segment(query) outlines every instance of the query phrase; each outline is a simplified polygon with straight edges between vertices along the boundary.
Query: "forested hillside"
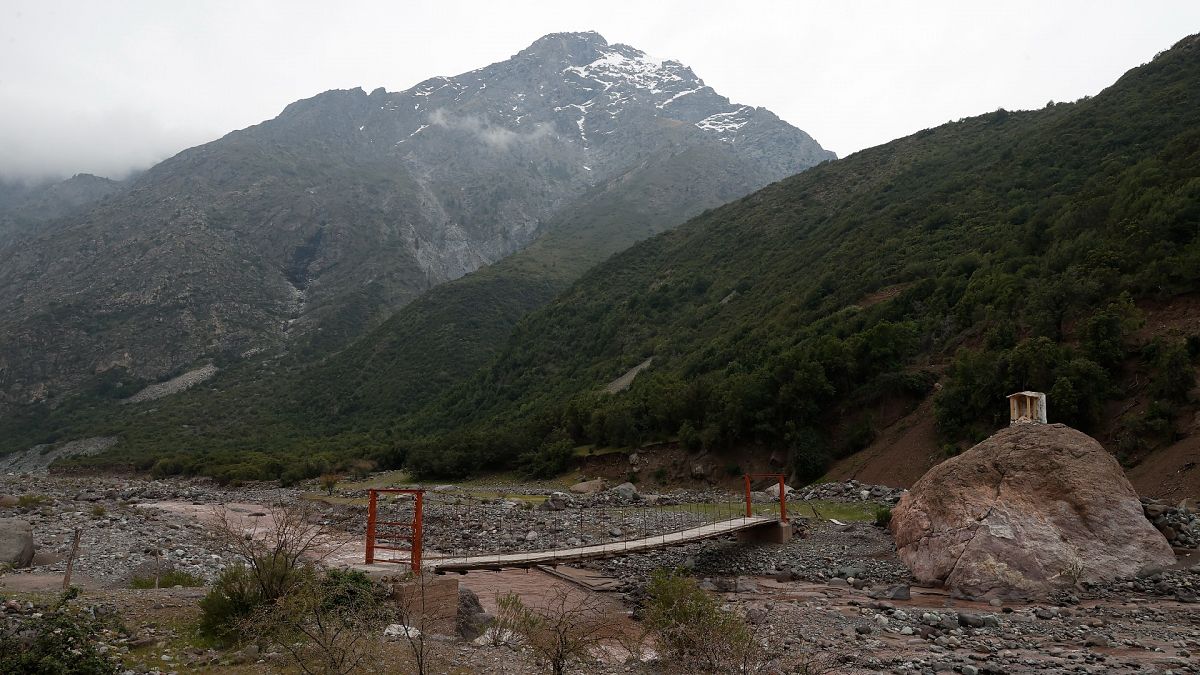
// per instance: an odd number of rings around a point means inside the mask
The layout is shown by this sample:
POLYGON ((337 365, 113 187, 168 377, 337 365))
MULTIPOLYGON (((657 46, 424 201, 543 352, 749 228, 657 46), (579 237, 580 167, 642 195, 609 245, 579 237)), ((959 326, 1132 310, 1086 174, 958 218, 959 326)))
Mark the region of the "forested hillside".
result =
POLYGON ((1150 408, 1128 418, 1119 449, 1131 461, 1152 446, 1172 440, 1172 420, 1188 407, 1200 337, 1164 334, 1137 346, 1129 338, 1140 323, 1135 301, 1195 292, 1200 271, 1200 40, 1192 36, 1093 98, 1017 114, 1001 110, 934 128, 796 176, 626 251, 593 271, 555 302, 522 322, 497 362, 407 423, 408 435, 433 434, 439 442, 411 444, 406 461, 421 473, 454 475, 511 462, 521 449, 540 444, 542 457, 526 454, 531 467, 551 463, 566 444, 632 445, 671 437, 696 450, 760 445, 790 448, 793 468, 801 479, 819 476, 833 456, 853 451, 870 441, 871 429, 842 429, 840 414, 888 396, 922 397, 937 384, 936 415, 946 444, 979 438, 1002 422, 1004 393, 1027 388, 1049 392, 1054 419, 1092 431, 1107 400, 1122 396, 1123 370, 1133 368, 1152 381, 1150 408), (624 394, 602 394, 601 386, 651 356, 654 362, 624 394))
POLYGON ((676 441, 689 450, 787 450, 797 478, 819 477, 833 459, 870 444, 875 430, 857 412, 888 398, 916 403, 933 395, 940 440, 947 454, 1003 423, 1003 395, 1024 388, 1049 392, 1052 418, 1091 432, 1112 424, 1110 448, 1130 464, 1179 437, 1178 421, 1196 407, 1191 394, 1200 338, 1185 330, 1147 328, 1141 307, 1196 293, 1200 259, 1200 38, 1190 37, 1092 98, 1023 112, 996 111, 951 123, 803 172, 630 248, 591 270, 548 305, 521 320, 492 362, 415 413, 399 415, 380 407, 331 414, 322 402, 277 416, 257 403, 256 454, 209 445, 151 456, 128 445, 87 463, 131 463, 165 472, 201 472, 232 477, 268 476, 286 466, 302 473, 362 455, 427 476, 457 476, 520 464, 532 473, 550 473, 564 466, 573 447, 583 444, 635 446, 651 441, 676 441), (271 431, 289 418, 334 428, 349 415, 353 423, 326 437, 271 431), (651 357, 651 363, 623 393, 605 394, 603 386, 651 357), (1105 418, 1106 404, 1123 400, 1116 423, 1105 418))

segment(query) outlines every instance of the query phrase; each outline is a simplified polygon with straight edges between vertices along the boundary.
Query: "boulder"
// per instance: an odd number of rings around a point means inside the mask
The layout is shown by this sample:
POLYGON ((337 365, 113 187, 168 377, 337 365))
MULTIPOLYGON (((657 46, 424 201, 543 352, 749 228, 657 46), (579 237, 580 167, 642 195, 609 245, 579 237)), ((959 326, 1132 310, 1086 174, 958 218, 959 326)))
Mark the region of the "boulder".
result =
POLYGON ((571 486, 568 491, 577 494, 593 494, 602 491, 605 487, 605 480, 598 478, 593 480, 581 482, 571 486))
POLYGON ((1094 439, 1062 424, 1013 424, 960 455, 931 468, 894 507, 890 525, 900 557, 921 583, 939 583, 971 596, 1036 595, 1081 582, 1099 582, 1131 577, 1147 565, 1170 566, 1175 558, 1165 538, 1144 518, 1142 505, 1117 461, 1094 439))
POLYGON ((638 495, 636 487, 630 482, 626 482, 608 490, 621 499, 627 501, 635 499, 638 495))
POLYGON ((561 492, 553 492, 545 501, 540 504, 538 508, 545 511, 561 511, 567 508, 571 502, 571 498, 568 494, 561 492))
POLYGON ((10 518, 0 519, 0 564, 6 564, 17 568, 28 567, 31 563, 34 553, 34 547, 31 523, 25 520, 10 518))
POLYGON ((708 469, 704 464, 696 463, 691 468, 691 477, 698 480, 706 478, 708 474, 708 469))
POLYGON ((20 502, 19 498, 15 496, 4 494, 6 495, 0 495, 0 507, 9 508, 18 506, 20 502))
POLYGON ((458 592, 458 607, 456 621, 457 634, 465 640, 473 640, 484 633, 491 618, 484 610, 476 594, 467 588, 460 586, 458 592))
MULTIPOLYGON (((761 491, 765 492, 774 502, 779 500, 780 487, 778 482, 774 482, 761 491)), ((786 491, 785 489, 786 495, 790 498, 794 491, 794 489, 785 485, 786 491)))

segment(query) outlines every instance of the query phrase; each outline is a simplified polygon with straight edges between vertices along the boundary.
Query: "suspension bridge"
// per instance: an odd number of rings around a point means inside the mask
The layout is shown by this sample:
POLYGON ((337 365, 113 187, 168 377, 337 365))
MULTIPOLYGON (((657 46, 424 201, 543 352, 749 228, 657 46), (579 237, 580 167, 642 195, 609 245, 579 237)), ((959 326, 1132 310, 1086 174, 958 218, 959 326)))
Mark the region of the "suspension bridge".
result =
POLYGON ((623 501, 613 504, 586 498, 553 510, 516 508, 496 522, 496 515, 479 508, 470 498, 432 494, 422 489, 379 488, 369 490, 368 520, 366 526, 365 564, 369 567, 399 564, 414 570, 439 573, 535 567, 627 555, 737 534, 739 540, 783 543, 791 538, 784 476, 776 474, 753 474, 744 476, 744 495, 721 502, 653 504, 623 501), (779 499, 766 504, 752 488, 752 479, 764 479, 779 483, 779 499), (556 534, 560 540, 569 536, 569 545, 541 549, 533 544, 544 534, 556 534), (503 536, 505 530, 527 531, 533 536, 515 539, 503 536), (464 543, 464 538, 473 535, 480 541, 464 543))

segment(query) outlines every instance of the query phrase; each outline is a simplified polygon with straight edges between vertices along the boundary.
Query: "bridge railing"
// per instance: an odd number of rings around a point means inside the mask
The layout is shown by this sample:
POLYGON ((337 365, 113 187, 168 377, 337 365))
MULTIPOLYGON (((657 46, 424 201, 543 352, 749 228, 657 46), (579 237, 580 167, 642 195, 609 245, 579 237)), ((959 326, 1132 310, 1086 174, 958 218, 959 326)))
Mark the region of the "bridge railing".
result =
POLYGON ((776 517, 787 523, 787 492, 783 474, 751 474, 744 476, 744 493, 694 494, 687 498, 640 495, 633 499, 619 498, 609 493, 569 497, 565 504, 548 504, 546 494, 512 494, 447 487, 431 489, 370 489, 366 539, 366 561, 405 564, 419 571, 423 559, 491 554, 543 552, 597 545, 620 545, 662 537, 665 544, 670 534, 711 524, 748 518, 776 517), (768 502, 753 487, 762 485, 763 478, 779 482, 782 500, 768 502), (380 557, 379 551, 391 551, 398 555, 380 557))

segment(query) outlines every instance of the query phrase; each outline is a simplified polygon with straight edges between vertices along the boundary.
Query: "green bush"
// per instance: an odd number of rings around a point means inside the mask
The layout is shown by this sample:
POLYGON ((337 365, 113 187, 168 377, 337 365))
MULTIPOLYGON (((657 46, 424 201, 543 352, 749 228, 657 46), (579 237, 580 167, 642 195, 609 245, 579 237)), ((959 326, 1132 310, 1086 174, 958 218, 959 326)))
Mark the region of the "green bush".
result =
POLYGON ((884 528, 888 527, 892 517, 892 508, 884 506, 880 506, 875 509, 874 516, 874 522, 876 526, 884 528))
POLYGON ((206 583, 204 578, 184 571, 171 570, 158 577, 157 586, 155 576, 134 576, 130 583, 131 588, 137 589, 170 588, 178 586, 185 587, 201 587, 206 583))
POLYGON ((238 622, 248 617, 262 601, 262 593, 245 566, 241 564, 235 564, 225 569, 216 581, 210 591, 199 603, 201 611, 200 628, 201 632, 209 636, 227 640, 236 639, 239 635, 238 622))
POLYGON ((32 616, 7 623, 0 623, 0 673, 39 675, 111 675, 123 671, 121 665, 111 654, 100 651, 100 636, 125 632, 116 616, 69 606, 67 602, 77 596, 77 589, 71 589, 57 605, 42 612, 40 616, 32 616))
POLYGON ((758 646, 747 624, 736 614, 722 610, 717 600, 699 588, 695 580, 676 572, 659 569, 654 572, 646 589, 647 598, 643 613, 643 623, 656 639, 658 649, 666 659, 691 672, 746 672, 748 663, 754 660, 758 651, 758 646))

